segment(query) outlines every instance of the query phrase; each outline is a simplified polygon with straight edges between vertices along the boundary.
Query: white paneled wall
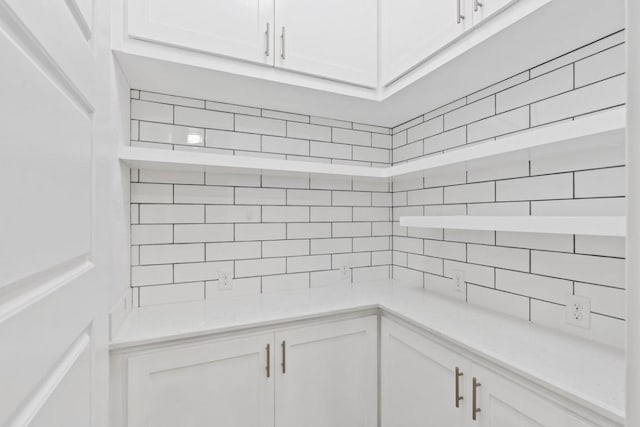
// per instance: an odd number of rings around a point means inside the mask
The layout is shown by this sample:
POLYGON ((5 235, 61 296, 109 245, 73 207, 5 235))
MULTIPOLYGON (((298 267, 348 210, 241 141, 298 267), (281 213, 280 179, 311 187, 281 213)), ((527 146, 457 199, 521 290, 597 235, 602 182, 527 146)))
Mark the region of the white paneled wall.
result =
MULTIPOLYGON (((231 294, 267 292, 345 283, 339 268, 347 266, 354 281, 393 277, 516 317, 615 345, 622 344, 624 321, 624 241, 620 238, 451 230, 415 229, 400 227, 397 220, 403 215, 624 215, 624 160, 619 153, 600 150, 563 158, 554 157, 514 161, 507 165, 469 171, 453 168, 435 176, 381 184, 336 178, 307 178, 136 170, 131 175, 132 268, 130 277, 135 299, 142 305, 208 298, 231 294), (570 326, 564 322, 564 303, 568 294, 589 296, 593 312, 591 330, 570 326), (454 293, 451 279, 455 271, 465 272, 465 293, 454 293), (233 279, 232 291, 218 290, 218 274, 228 271, 233 279)), ((391 129, 338 120, 133 90, 132 95, 131 145, 172 150, 187 150, 380 167, 396 164, 472 144, 489 142, 502 136, 624 104, 624 32, 619 32, 452 102, 391 129)))
MULTIPOLYGON (((449 230, 429 230, 400 227, 397 220, 404 215, 625 215, 624 159, 619 152, 601 150, 568 157, 514 161, 504 166, 457 172, 393 183, 393 276, 494 310, 618 346, 624 343, 624 238, 449 230), (564 319, 566 298, 570 293, 591 298, 592 309, 591 330, 567 325, 564 319), (455 293, 450 279, 456 270, 464 272, 467 285, 464 293, 455 293)), ((393 129, 393 163, 397 164, 473 143, 488 143, 496 137, 622 105, 625 101, 624 62, 624 33, 620 32, 545 63, 412 120, 393 129)))
MULTIPOLYGON (((163 172, 151 170, 134 170, 131 177, 132 239, 132 260, 131 283, 139 305, 212 298, 221 295, 255 293, 349 283, 351 278, 344 279, 339 270, 346 265, 354 281, 389 277, 391 260, 391 201, 390 184, 337 179, 224 174, 163 172), (218 290, 218 275, 227 271, 233 279, 233 290, 218 290)), ((172 150, 194 150, 236 155, 244 155, 371 166, 389 166, 391 154, 391 129, 360 124, 134 90, 132 94, 132 145, 172 150)))

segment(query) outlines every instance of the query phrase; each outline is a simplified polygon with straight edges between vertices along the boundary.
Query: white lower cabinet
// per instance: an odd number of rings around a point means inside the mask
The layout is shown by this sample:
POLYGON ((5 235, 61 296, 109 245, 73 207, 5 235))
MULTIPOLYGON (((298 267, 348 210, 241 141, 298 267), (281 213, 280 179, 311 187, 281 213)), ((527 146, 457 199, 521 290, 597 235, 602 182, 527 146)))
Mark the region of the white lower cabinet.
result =
POLYGON ((472 374, 480 385, 476 387, 477 398, 476 409, 480 409, 476 414, 477 422, 474 426, 481 427, 583 427, 594 427, 598 425, 588 421, 532 391, 488 369, 474 364, 472 368, 472 374))
POLYGON ((273 366, 273 334, 262 334, 187 346, 170 349, 156 350, 128 357, 128 372, 128 427, 188 427, 211 426, 274 427, 274 376, 267 374, 266 365, 273 366))
POLYGON ((591 427, 615 424, 596 424, 544 396, 494 371, 477 364, 457 353, 404 326, 383 317, 381 332, 381 411, 382 427, 591 427))
POLYGON ((377 425, 377 319, 375 315, 358 319, 290 330, 276 333, 276 342, 278 346, 275 408, 276 412, 276 426, 281 427, 372 427, 377 425))
POLYGON ((470 362, 456 353, 437 344, 403 326, 383 318, 381 333, 381 386, 382 404, 381 413, 383 426, 392 427, 411 427, 418 426, 441 427, 457 427, 465 425, 464 418, 468 414, 469 398, 467 394, 469 380, 470 362))
POLYGON ((189 427, 212 426, 237 427, 342 427, 373 427, 377 425, 377 316, 364 317, 309 326, 302 326, 271 332, 135 352, 126 356, 126 418, 128 427, 189 427))

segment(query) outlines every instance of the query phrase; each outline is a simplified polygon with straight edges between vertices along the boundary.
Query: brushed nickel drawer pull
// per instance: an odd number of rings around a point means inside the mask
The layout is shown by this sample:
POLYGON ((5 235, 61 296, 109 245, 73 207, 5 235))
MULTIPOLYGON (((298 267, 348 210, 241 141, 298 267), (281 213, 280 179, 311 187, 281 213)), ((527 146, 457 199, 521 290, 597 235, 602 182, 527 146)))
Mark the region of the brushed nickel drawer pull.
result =
POLYGON ((481 383, 477 381, 476 377, 473 377, 472 382, 472 420, 474 420, 475 421, 477 417, 477 413, 481 412, 481 409, 477 407, 477 388, 481 386, 481 383))
POLYGON ((281 345, 282 347, 282 364, 281 362, 282 369, 282 373, 285 374, 286 372, 286 345, 284 340, 283 340, 281 345))
POLYGON ((267 378, 270 378, 271 369, 270 364, 270 344, 267 344, 266 349, 266 356, 267 360, 266 369, 266 374, 267 378))
POLYGON ((464 375, 463 374, 460 370, 460 368, 456 366, 455 371, 455 405, 458 409, 460 405, 460 401, 465 397, 460 396, 460 389, 459 378, 464 375))

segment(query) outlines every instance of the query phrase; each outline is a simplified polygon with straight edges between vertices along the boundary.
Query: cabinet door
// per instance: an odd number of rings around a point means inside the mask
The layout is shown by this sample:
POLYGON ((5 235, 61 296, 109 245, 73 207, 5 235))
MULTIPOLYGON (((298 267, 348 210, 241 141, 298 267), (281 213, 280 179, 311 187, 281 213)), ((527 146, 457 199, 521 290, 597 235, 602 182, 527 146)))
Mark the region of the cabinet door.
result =
POLYGON ((275 412, 278 427, 373 427, 377 425, 377 316, 368 317, 288 330, 276 334, 277 354, 276 362, 277 371, 275 412))
POLYGON ((274 406, 273 333, 218 341, 168 350, 160 350, 130 357, 128 361, 128 427, 190 427, 211 426, 274 427, 274 406), (267 372, 268 365, 272 372, 267 372))
POLYGON ((132 37, 219 55, 231 57, 259 63, 273 64, 273 0, 244 0, 222 1, 200 0, 128 0, 128 34, 132 37))
POLYGON ((277 47, 276 67, 369 87, 375 87, 377 83, 377 0, 278 0, 275 12, 277 47))
POLYGON ((402 326, 383 318, 381 333, 381 404, 382 427, 413 427, 417 426, 430 427, 454 427, 464 425, 465 417, 469 415, 470 397, 468 393, 470 362, 457 354, 402 326), (456 376, 456 367, 462 375, 456 376), (456 395, 456 380, 458 384, 458 392, 456 395))
POLYGON ((475 427, 595 427, 596 425, 529 390, 487 369, 474 364, 472 368, 473 375, 481 385, 477 389, 477 405, 480 410, 477 414, 475 427))
POLYGON ((471 7, 473 11, 473 23, 476 24, 494 14, 500 11, 510 4, 514 3, 519 0, 471 0, 472 2, 471 7))
POLYGON ((466 27, 471 25, 471 17, 467 16, 469 7, 468 0, 381 0, 381 44, 382 84, 386 85, 401 76, 451 42, 463 33, 466 27), (458 19, 459 13, 466 19, 458 19))

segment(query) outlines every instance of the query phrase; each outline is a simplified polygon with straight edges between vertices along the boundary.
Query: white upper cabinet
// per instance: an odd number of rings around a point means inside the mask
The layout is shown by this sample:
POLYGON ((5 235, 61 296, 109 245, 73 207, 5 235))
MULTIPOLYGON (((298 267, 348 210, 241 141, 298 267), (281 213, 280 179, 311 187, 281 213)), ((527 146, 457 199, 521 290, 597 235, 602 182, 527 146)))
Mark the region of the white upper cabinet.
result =
POLYGON ((473 11, 473 23, 476 24, 507 6, 519 0, 471 0, 471 7, 473 11))
POLYGON ((239 59, 254 62, 269 64, 273 63, 271 51, 273 44, 273 0, 244 0, 222 1, 200 0, 128 0, 128 33, 131 37, 239 59))
POLYGON ((471 24, 469 13, 469 0, 381 0, 381 42, 382 84, 386 85, 398 78, 451 42, 465 31, 471 24))
POLYGON ((277 56, 275 65, 285 69, 374 88, 377 84, 377 0, 278 0, 275 10, 277 56))

